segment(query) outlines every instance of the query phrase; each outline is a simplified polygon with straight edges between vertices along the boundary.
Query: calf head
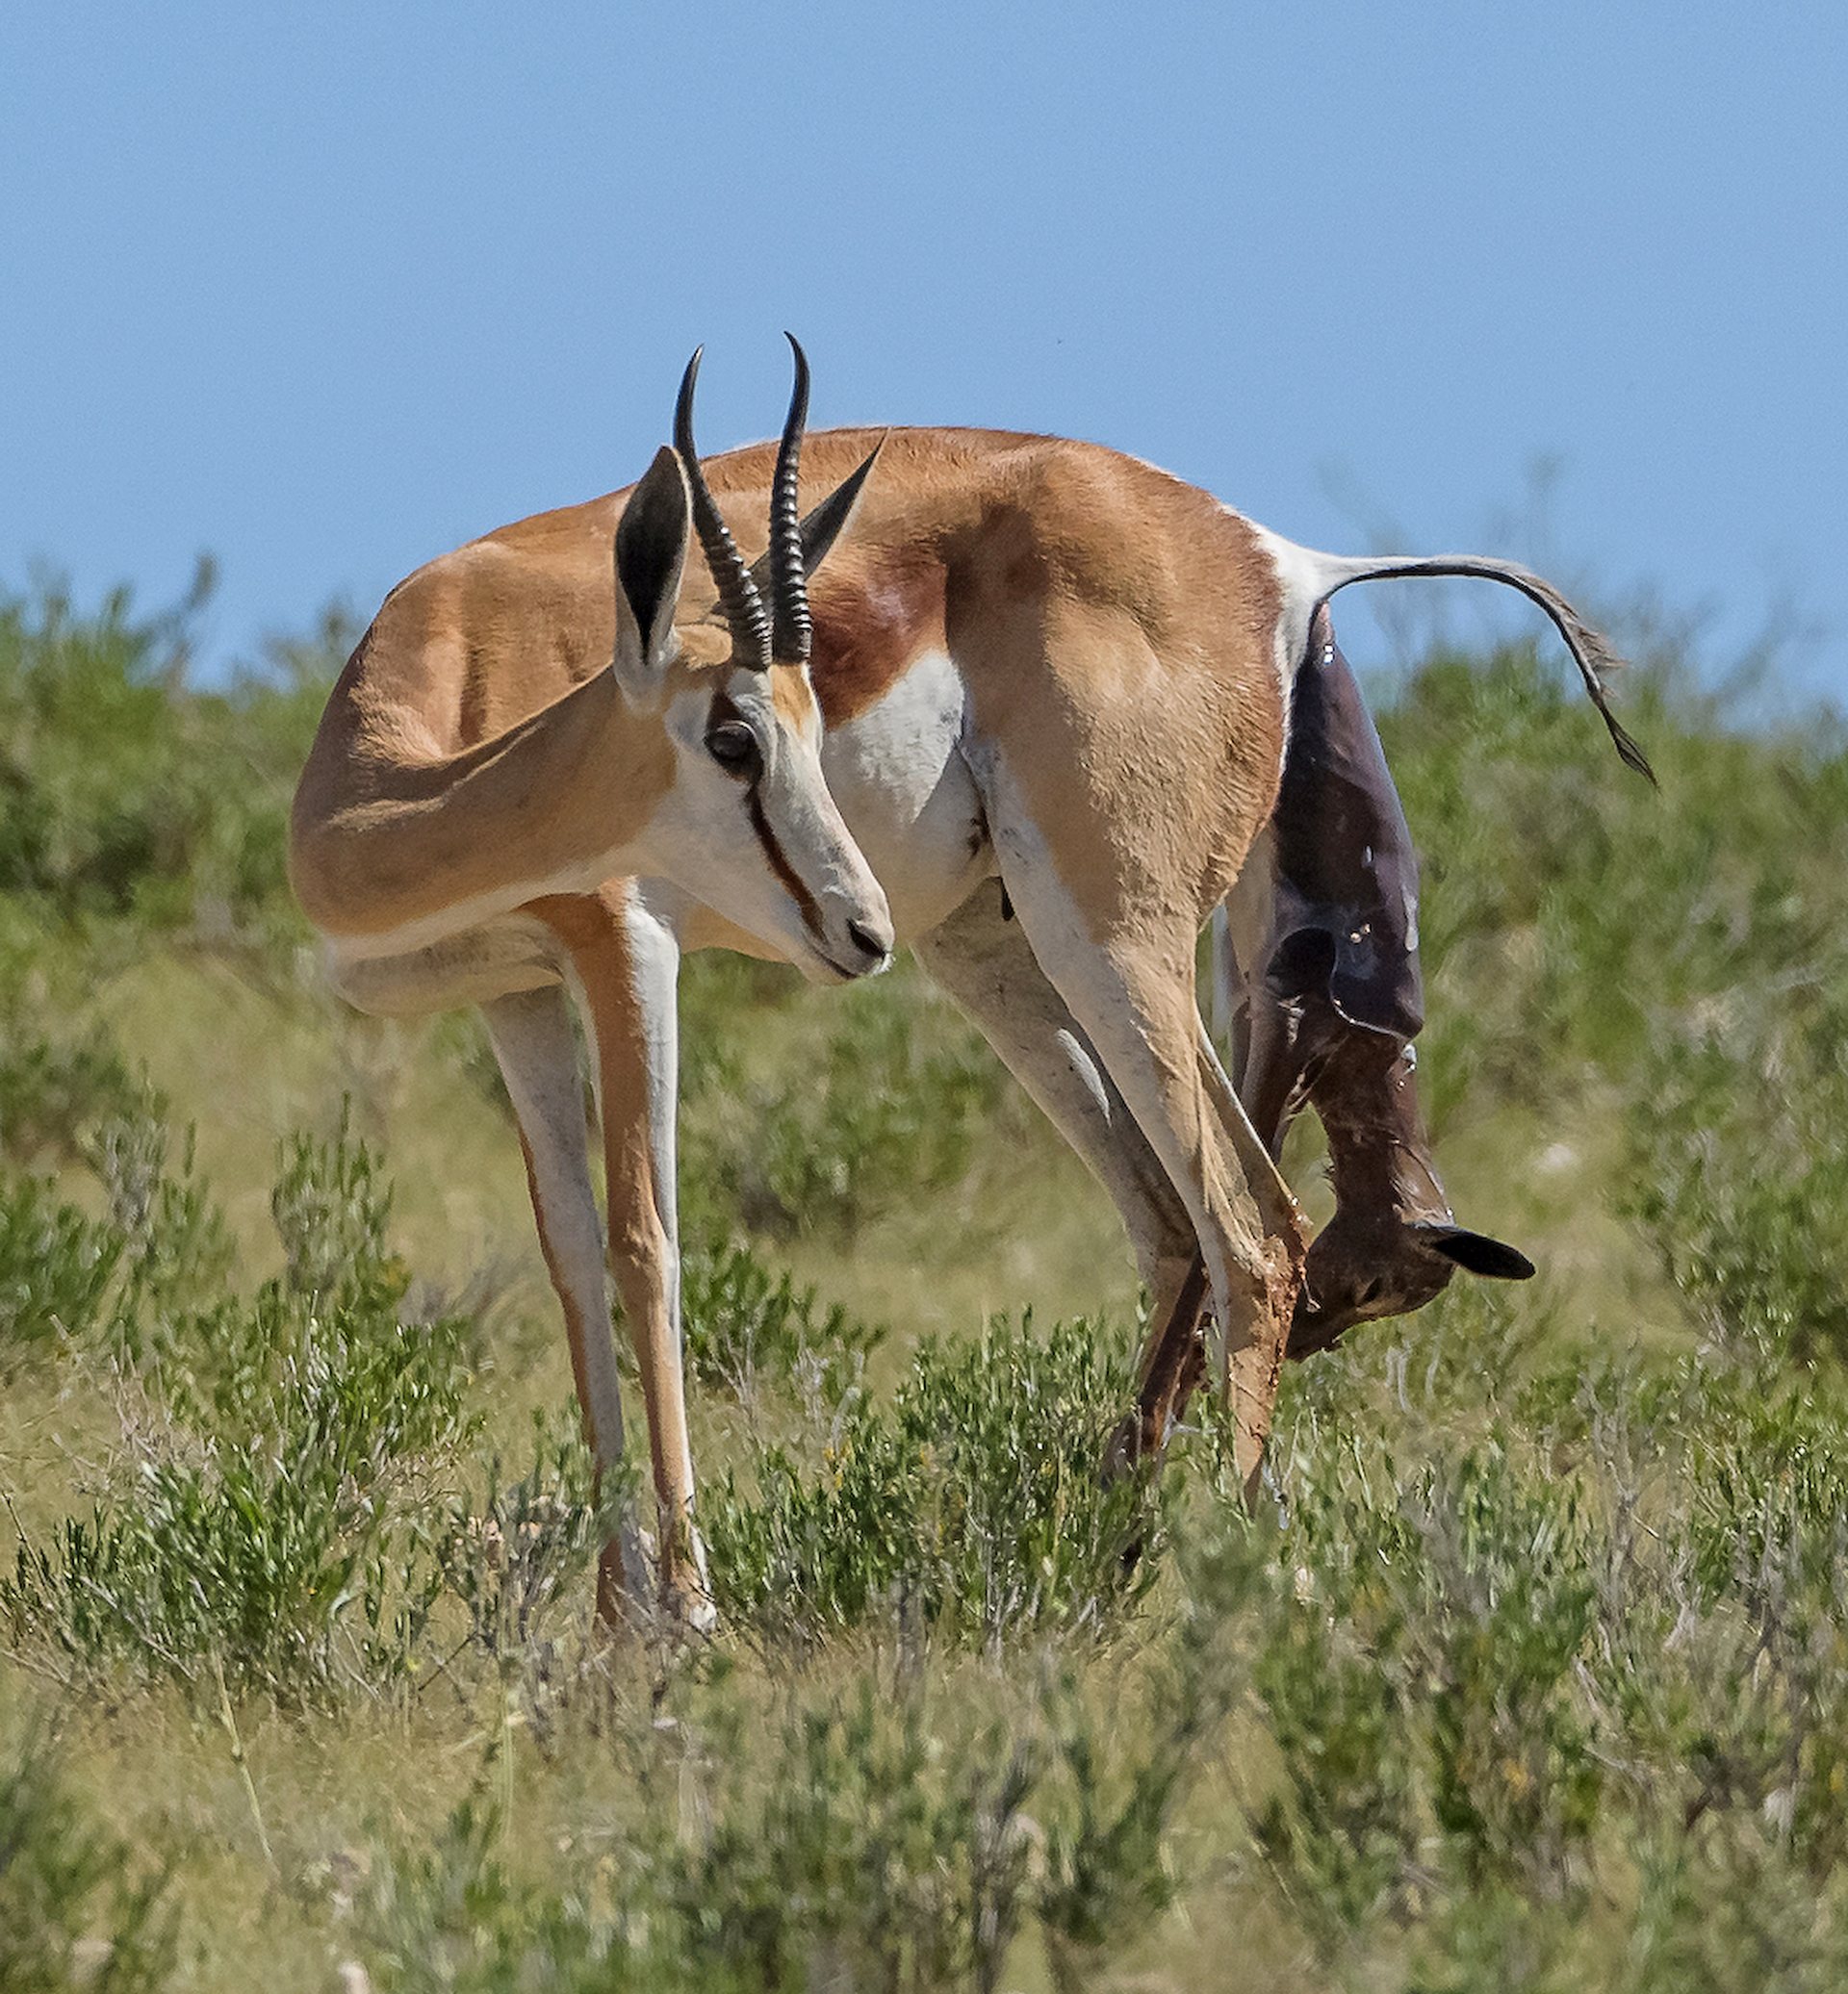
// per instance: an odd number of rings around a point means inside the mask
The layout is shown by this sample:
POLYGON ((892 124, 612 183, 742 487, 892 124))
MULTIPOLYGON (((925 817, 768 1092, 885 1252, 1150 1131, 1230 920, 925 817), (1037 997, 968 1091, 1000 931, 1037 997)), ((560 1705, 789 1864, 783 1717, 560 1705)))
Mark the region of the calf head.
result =
POLYGON ((1286 1353, 1295 1360, 1330 1347, 1354 1324, 1419 1309, 1442 1291, 1457 1268, 1490 1279, 1524 1280, 1534 1274, 1533 1265, 1514 1247, 1456 1225, 1436 1171, 1417 1105, 1412 1049, 1395 1037, 1331 1018, 1322 1029, 1305 1020, 1301 1086, 1326 1130, 1337 1210, 1310 1245, 1286 1353))

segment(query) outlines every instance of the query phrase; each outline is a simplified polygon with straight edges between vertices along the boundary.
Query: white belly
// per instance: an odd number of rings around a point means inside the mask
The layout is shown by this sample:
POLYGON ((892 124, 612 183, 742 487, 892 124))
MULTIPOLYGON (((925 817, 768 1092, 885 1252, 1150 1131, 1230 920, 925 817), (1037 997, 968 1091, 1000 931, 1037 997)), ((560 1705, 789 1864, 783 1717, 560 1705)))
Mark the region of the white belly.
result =
POLYGON ((842 815, 887 896, 900 940, 908 940, 937 926, 995 868, 978 794, 962 751, 966 695, 960 675, 945 652, 928 652, 916 659, 875 704, 826 735, 821 753, 826 779, 842 815))
POLYGON ((538 919, 510 913, 424 947, 401 948, 397 954, 350 950, 335 939, 327 944, 325 960, 329 981, 338 994, 357 1009, 374 1015, 418 1015, 558 984, 564 975, 556 936, 538 919))

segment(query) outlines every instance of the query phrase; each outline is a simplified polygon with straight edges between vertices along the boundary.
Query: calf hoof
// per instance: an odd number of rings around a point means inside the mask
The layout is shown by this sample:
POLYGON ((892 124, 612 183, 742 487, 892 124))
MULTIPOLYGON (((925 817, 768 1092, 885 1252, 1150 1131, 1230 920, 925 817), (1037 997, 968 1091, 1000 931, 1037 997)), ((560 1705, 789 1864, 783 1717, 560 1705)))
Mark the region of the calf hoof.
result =
POLYGON ((1130 1413, 1113 1430, 1104 1451, 1100 1476, 1101 1485, 1107 1488, 1114 1487, 1136 1470, 1142 1459, 1142 1421, 1139 1413, 1130 1413))

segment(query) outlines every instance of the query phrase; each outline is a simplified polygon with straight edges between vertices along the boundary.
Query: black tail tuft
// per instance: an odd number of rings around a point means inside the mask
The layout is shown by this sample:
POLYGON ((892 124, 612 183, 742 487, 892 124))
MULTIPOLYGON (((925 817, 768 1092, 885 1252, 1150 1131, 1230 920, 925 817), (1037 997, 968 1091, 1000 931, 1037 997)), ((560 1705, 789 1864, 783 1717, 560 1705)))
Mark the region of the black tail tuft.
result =
POLYGON ((1610 711, 1603 699, 1602 693, 1595 698, 1602 716, 1622 761, 1630 768, 1644 778, 1654 786, 1659 789, 1659 781, 1646 754, 1635 740, 1610 711))

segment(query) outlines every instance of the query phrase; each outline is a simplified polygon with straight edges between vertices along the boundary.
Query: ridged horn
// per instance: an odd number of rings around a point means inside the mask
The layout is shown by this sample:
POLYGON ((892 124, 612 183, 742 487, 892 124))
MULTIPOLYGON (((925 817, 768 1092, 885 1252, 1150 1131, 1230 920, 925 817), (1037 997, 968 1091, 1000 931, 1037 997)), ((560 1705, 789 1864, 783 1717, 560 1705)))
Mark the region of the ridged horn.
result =
POLYGON ((798 496, 800 455, 808 411, 810 373, 805 351, 792 333, 784 332, 793 353, 795 376, 792 394, 779 448, 772 488, 770 517, 771 599, 773 617, 772 656, 779 662, 807 665, 812 647, 812 625, 807 598, 806 575, 798 496))
MULTIPOLYGON (((807 577, 817 571, 850 518, 860 492, 879 458, 885 441, 883 437, 865 458, 829 496, 817 503, 802 520, 799 530, 806 591, 807 577)), ((767 552, 752 565, 751 574, 760 590, 770 589, 773 570, 771 553, 767 552)))
POLYGON ((678 397, 675 421, 675 443, 687 477, 694 524, 714 580, 732 637, 737 663, 756 669, 767 669, 771 658, 771 624, 758 589, 711 495, 699 461, 693 434, 693 401, 704 346, 696 348, 685 370, 678 397))

